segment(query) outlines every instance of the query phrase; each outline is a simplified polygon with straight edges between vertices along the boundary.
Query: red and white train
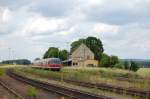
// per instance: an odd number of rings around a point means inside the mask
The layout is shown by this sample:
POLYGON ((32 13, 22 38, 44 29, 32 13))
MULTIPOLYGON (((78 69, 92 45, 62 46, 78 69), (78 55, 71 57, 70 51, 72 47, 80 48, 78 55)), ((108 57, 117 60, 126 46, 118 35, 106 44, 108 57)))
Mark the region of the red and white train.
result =
POLYGON ((54 70, 60 71, 58 70, 60 70, 62 65, 61 64, 61 60, 58 58, 46 58, 48 59, 35 60, 33 63, 34 67, 43 68, 54 70))

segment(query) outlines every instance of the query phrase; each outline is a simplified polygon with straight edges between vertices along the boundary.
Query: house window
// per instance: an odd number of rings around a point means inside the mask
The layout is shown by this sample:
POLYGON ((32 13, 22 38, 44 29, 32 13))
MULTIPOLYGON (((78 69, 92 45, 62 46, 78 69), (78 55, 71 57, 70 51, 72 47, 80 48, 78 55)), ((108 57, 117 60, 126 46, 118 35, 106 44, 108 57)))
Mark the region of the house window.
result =
POLYGON ((94 67, 94 64, 87 64, 87 67, 94 67))
POLYGON ((73 65, 78 65, 78 63, 73 63, 73 65))

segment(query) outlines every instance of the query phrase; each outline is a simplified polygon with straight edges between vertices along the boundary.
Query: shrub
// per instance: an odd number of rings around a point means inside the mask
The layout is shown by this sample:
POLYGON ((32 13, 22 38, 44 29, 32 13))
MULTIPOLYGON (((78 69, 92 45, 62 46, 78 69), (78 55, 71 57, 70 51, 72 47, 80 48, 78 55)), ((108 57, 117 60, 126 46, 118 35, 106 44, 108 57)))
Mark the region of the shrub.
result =
POLYGON ((130 71, 131 70, 135 72, 139 69, 139 67, 137 63, 133 61, 131 61, 130 71))
POLYGON ((27 93, 32 99, 36 99, 37 91, 38 90, 34 87, 33 86, 29 86, 27 90, 27 93))
POLYGON ((122 63, 119 63, 114 66, 115 68, 124 69, 124 67, 122 63))
POLYGON ((119 60, 117 56, 110 56, 110 63, 113 68, 117 63, 118 65, 119 61, 119 60))
POLYGON ((104 67, 110 67, 110 57, 106 54, 102 54, 102 58, 100 62, 100 65, 104 67))
POLYGON ((129 69, 129 62, 127 61, 124 62, 124 67, 125 69, 129 69))
POLYGON ((104 53, 103 52, 101 60, 99 61, 99 65, 105 67, 113 67, 120 62, 119 61, 119 60, 117 56, 112 56, 114 55, 110 56, 106 54, 104 53))

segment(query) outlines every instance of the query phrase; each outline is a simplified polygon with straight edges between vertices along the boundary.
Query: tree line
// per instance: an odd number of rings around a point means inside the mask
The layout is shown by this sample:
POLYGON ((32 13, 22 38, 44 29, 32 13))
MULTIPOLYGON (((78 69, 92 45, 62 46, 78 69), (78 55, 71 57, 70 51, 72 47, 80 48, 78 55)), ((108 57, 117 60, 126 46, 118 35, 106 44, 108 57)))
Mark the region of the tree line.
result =
POLYGON ((0 64, 10 64, 23 65, 27 65, 31 64, 31 61, 30 61, 26 59, 19 59, 17 60, 6 60, 1 62, 0 64))
POLYGON ((130 60, 132 61, 121 61, 118 57, 113 55, 111 56, 108 55, 104 53, 102 55, 102 59, 99 61, 100 63, 99 62, 100 66, 105 67, 112 68, 116 68, 123 69, 134 71, 136 72, 140 67, 138 63, 134 61, 130 60))
POLYGON ((65 49, 61 50, 55 47, 50 47, 45 53, 43 57, 43 59, 48 58, 53 58, 51 57, 60 58, 62 60, 66 60, 68 58, 69 52, 66 50, 65 49))

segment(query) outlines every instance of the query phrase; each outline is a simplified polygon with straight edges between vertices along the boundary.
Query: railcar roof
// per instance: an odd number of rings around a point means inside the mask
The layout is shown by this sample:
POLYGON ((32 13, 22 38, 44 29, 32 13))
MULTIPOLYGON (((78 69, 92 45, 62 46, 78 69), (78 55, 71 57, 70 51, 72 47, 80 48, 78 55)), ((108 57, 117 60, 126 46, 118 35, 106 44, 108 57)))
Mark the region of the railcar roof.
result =
POLYGON ((36 62, 46 61, 51 60, 61 60, 58 58, 45 58, 47 59, 36 60, 36 62))

